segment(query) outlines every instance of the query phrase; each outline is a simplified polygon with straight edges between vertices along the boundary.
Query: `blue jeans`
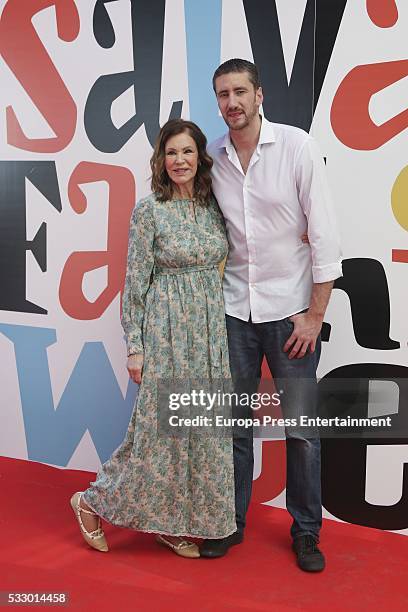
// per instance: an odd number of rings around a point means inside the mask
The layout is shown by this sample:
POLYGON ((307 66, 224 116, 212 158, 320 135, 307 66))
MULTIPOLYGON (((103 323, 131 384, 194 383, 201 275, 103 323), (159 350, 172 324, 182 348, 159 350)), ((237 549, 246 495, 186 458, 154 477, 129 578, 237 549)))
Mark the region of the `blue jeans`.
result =
MULTIPOLYGON (((239 393, 253 393, 257 391, 261 374, 261 366, 264 355, 272 374, 277 390, 282 391, 281 406, 284 418, 298 417, 303 414, 312 417, 317 415, 317 390, 316 371, 320 355, 321 346, 319 337, 314 354, 309 352, 302 358, 289 360, 283 348, 293 329, 293 323, 287 318, 282 320, 255 324, 250 320, 245 321, 226 315, 231 372, 235 391, 239 393)), ((286 431, 287 467, 286 500, 287 508, 293 519, 291 534, 293 538, 308 534, 313 536, 318 541, 322 520, 320 471, 320 441, 317 431, 296 427, 288 427, 286 431)), ((253 473, 253 431, 247 430, 245 434, 234 433, 234 460, 236 519, 238 531, 242 531, 245 526, 245 519, 251 496, 253 473)), ((234 416, 253 416, 250 409, 234 406, 234 416)))

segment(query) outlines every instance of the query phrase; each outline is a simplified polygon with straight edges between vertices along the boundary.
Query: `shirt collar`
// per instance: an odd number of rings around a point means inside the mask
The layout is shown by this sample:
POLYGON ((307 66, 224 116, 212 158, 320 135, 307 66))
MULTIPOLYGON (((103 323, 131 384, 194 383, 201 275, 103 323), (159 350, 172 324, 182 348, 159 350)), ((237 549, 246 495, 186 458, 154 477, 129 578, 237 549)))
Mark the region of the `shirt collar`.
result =
POLYGON ((272 123, 267 120, 264 116, 261 116, 262 120, 259 140, 258 144, 272 143, 276 141, 275 131, 272 123))
MULTIPOLYGON (((265 117, 261 115, 261 127, 258 145, 268 143, 272 143, 276 141, 275 131, 272 123, 268 121, 265 117)), ((228 131, 220 140, 218 148, 225 148, 229 152, 233 146, 232 142, 230 138, 230 134, 228 131)))

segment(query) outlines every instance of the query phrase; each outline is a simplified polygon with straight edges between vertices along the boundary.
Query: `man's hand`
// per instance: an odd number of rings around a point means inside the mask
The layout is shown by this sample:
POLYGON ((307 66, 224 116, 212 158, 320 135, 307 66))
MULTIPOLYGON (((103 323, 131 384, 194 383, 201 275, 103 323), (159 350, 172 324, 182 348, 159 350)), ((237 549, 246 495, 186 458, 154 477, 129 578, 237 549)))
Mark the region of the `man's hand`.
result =
POLYGON ((135 383, 139 384, 141 383, 142 373, 144 358, 143 354, 133 354, 128 357, 127 362, 127 368, 130 377, 135 383))
POLYGON ((310 305, 308 312, 296 314, 289 318, 294 324, 293 332, 284 345, 283 351, 287 352, 291 349, 288 356, 289 359, 304 357, 308 349, 312 354, 315 350, 316 342, 321 329, 325 313, 333 286, 333 281, 329 281, 322 283, 313 283, 310 305))
POLYGON ((294 324, 293 332, 286 342, 283 348, 283 352, 287 352, 291 349, 288 355, 289 359, 305 357, 304 356, 309 348, 312 354, 315 350, 317 338, 321 330, 323 318, 310 312, 306 312, 291 316, 290 319, 294 324))

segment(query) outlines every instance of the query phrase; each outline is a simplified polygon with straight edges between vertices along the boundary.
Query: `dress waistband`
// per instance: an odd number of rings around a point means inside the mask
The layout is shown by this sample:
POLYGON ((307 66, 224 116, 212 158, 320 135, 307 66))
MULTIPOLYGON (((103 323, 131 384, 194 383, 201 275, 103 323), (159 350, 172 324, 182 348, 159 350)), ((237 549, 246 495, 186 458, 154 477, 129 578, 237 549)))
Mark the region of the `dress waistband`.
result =
POLYGON ((182 274, 197 271, 217 269, 218 264, 212 264, 210 265, 198 265, 175 268, 167 268, 156 266, 154 270, 154 275, 164 275, 169 274, 173 275, 178 274, 182 274))

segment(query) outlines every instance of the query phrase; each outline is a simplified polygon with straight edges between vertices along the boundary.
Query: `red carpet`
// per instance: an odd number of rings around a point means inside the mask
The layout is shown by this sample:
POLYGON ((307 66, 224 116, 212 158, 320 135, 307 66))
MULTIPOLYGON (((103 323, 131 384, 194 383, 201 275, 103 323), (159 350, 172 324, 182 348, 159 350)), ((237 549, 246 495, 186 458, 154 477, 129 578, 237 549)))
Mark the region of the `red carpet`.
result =
POLYGON ((70 597, 67 608, 71 610, 102 611, 116 609, 122 612, 132 611, 191 610, 205 611, 244 610, 281 611, 292 610, 334 611, 357 610, 408 610, 407 566, 408 540, 406 536, 325 520, 321 545, 327 557, 327 570, 320 574, 305 574, 298 569, 289 546, 288 532, 290 521, 286 511, 254 504, 251 510, 245 543, 231 549, 226 557, 216 560, 187 560, 156 544, 152 535, 106 526, 105 530, 111 549, 110 553, 99 553, 88 548, 81 538, 68 501, 73 491, 85 489, 93 476, 86 472, 61 470, 40 464, 0 457, 1 529, 0 591, 27 591, 68 592, 70 597))

